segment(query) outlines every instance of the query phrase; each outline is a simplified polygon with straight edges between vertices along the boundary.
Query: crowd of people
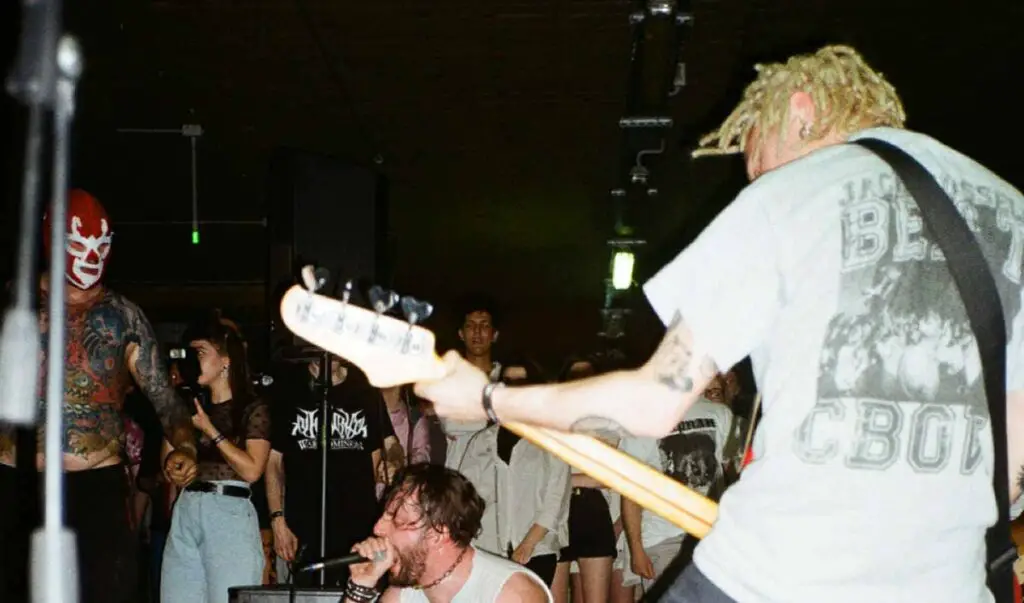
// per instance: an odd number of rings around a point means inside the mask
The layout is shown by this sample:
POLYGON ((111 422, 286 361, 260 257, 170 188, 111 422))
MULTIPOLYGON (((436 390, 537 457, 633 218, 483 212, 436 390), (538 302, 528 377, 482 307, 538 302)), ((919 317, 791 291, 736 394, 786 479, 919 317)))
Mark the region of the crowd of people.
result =
MULTIPOLYGON (((985 530, 995 522, 989 415, 973 337, 954 284, 910 197, 885 163, 851 141, 880 139, 913 155, 943 185, 967 220, 992 267, 1007 320, 1007 407, 1011 501, 1024 489, 1024 398, 1022 381, 1024 196, 996 175, 934 139, 904 129, 905 113, 895 89, 850 47, 832 46, 761 68, 737 108, 696 154, 743 153, 751 183, 694 242, 643 287, 668 332, 654 356, 636 366, 608 352, 573 356, 551 381, 530 361, 496 354, 500 315, 482 301, 465 306, 458 334, 464 349, 446 355, 443 379, 380 391, 343 358, 308 362, 275 390, 254 391, 243 333, 220 314, 198 323, 184 337, 199 365, 195 388, 174 387, 183 366, 170 367, 142 310, 102 283, 113 227, 99 200, 79 189, 69 193, 66 258, 49 258, 51 270, 64 270, 68 281, 63 444, 68 524, 77 533, 82 601, 140 601, 139 575, 150 576, 151 601, 224 602, 233 587, 284 582, 338 588, 346 601, 631 601, 654 594, 658 577, 678 573, 662 596, 675 603, 926 601, 987 603, 985 530), (608 490, 502 426, 507 420, 591 433, 708 497, 722 498, 717 522, 700 545, 672 524, 608 490), (729 407, 739 391, 732 367, 749 355, 764 397, 763 418, 753 445, 755 460, 735 484, 743 429, 729 407), (368 561, 319 572, 296 572, 303 563, 354 551, 368 561), (125 422, 126 400, 133 389, 156 431, 125 422), (139 541, 146 532, 148 571, 140 574, 139 541)), ((40 432, 2 428, 0 441, 0 601, 27 600, 29 535, 39 518, 40 432)))
MULTIPOLYGON (((651 584, 683 546, 682 530, 629 502, 493 421, 440 421, 429 403, 414 395, 411 386, 376 389, 358 368, 333 355, 316 355, 282 369, 273 387, 254 387, 245 337, 237 324, 217 311, 190 325, 179 342, 160 342, 139 307, 102 284, 111 226, 101 202, 87 192, 74 189, 69 196, 67 273, 69 288, 64 464, 68 477, 68 525, 77 532, 83 601, 225 601, 231 588, 274 584, 334 588, 350 587, 348 566, 316 572, 294 571, 301 565, 342 555, 398 523, 399 510, 388 507, 405 479, 464 480, 469 509, 480 514, 473 529, 451 542, 504 572, 526 571, 528 590, 536 584, 559 600, 631 600, 651 584), (166 348, 186 347, 184 357, 166 358, 166 348), (447 467, 452 473, 431 474, 428 466, 447 467)), ((708 389, 708 399, 664 438, 609 438, 616 446, 702 492, 714 495, 723 488, 733 419, 727 403, 736 382, 725 378, 708 389)), ((0 445, 0 478, 15 496, 2 496, 0 583, 6 601, 25 600, 29 592, 27 560, 30 532, 38 523, 37 479, 42 457, 34 451, 36 433, 5 427, 0 445)), ((548 381, 537 366, 520 355, 498 360, 499 313, 485 296, 467 302, 458 333, 466 358, 486 371, 494 383, 522 385, 548 381)), ((622 367, 623 360, 607 352, 570 357, 556 379, 566 382, 622 367)), ((417 579, 417 567, 406 567, 397 584, 417 579)), ((421 483, 413 488, 416 498, 426 495, 421 483)))

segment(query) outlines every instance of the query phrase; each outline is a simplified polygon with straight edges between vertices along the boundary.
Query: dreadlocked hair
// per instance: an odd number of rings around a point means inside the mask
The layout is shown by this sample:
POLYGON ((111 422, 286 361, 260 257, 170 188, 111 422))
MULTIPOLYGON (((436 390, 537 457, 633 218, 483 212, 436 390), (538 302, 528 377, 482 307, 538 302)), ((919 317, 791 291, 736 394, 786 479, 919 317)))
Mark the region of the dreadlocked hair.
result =
POLYGON ((868 127, 881 126, 903 128, 906 118, 902 103, 894 87, 879 73, 870 68, 858 52, 846 45, 829 45, 814 53, 794 56, 785 63, 759 64, 754 67, 759 77, 745 89, 740 103, 717 130, 703 137, 692 157, 741 153, 745 151, 751 129, 757 125, 762 140, 770 132, 782 125, 787 118, 790 98, 794 92, 801 91, 809 94, 818 110, 816 123, 810 124, 807 139, 814 140, 834 131, 849 133, 868 127))

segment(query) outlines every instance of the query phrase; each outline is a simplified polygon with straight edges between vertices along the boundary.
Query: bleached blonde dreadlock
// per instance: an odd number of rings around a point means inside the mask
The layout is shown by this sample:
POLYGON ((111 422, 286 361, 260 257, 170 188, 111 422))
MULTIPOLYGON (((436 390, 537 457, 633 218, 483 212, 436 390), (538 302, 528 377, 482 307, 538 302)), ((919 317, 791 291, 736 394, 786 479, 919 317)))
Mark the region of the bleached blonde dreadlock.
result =
POLYGON ((703 137, 692 157, 741 153, 745 150, 751 129, 756 125, 762 138, 782 124, 788 115, 790 97, 794 92, 803 91, 809 94, 818 110, 816 123, 810 124, 807 139, 816 139, 834 131, 850 133, 863 128, 877 126, 903 127, 906 117, 902 103, 894 87, 879 73, 871 69, 852 47, 841 45, 829 45, 814 53, 791 57, 786 63, 759 64, 754 67, 759 77, 745 89, 740 103, 717 130, 703 137))

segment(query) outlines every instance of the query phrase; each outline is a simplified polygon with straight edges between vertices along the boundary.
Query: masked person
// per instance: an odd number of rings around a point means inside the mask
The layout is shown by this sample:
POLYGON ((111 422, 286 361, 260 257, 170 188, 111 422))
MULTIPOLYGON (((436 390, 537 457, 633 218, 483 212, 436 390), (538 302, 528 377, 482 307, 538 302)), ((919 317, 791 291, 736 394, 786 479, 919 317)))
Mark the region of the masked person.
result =
MULTIPOLYGON (((130 489, 122 455, 124 431, 123 403, 128 387, 133 380, 153 405, 173 450, 167 457, 166 472, 176 484, 185 485, 194 477, 196 452, 188 409, 172 389, 152 327, 136 304, 101 284, 109 258, 113 234, 110 220, 99 200, 83 190, 71 190, 68 200, 65 256, 50 259, 50 269, 64 270, 67 282, 65 327, 62 462, 65 473, 65 521, 76 532, 81 602, 125 603, 137 600, 137 545, 126 504, 130 489)), ((44 467, 42 425, 35 434, 7 426, 0 428, 0 540, 0 602, 26 601, 30 533, 41 517, 40 481, 36 472, 44 467)), ((42 407, 45 396, 48 326, 48 277, 42 275, 39 292, 41 349, 38 395, 42 407)), ((44 218, 44 238, 49 249, 49 220, 44 218)))

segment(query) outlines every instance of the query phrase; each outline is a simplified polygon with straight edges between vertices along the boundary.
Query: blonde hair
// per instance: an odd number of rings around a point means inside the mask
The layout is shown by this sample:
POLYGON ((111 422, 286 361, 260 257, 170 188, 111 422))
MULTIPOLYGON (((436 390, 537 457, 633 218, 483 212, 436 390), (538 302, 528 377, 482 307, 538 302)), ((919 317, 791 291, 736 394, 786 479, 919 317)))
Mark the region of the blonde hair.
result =
POLYGON ((902 102, 893 86, 879 73, 871 69, 853 48, 842 45, 829 45, 812 54, 792 56, 786 63, 759 64, 754 67, 759 77, 745 89, 740 103, 717 130, 703 137, 692 157, 741 153, 745 150, 751 130, 757 126, 762 139, 771 131, 781 126, 787 118, 790 98, 794 92, 801 91, 809 94, 818 110, 816 123, 808 125, 807 139, 819 138, 833 131, 848 133, 871 126, 903 127, 906 118, 902 102))

